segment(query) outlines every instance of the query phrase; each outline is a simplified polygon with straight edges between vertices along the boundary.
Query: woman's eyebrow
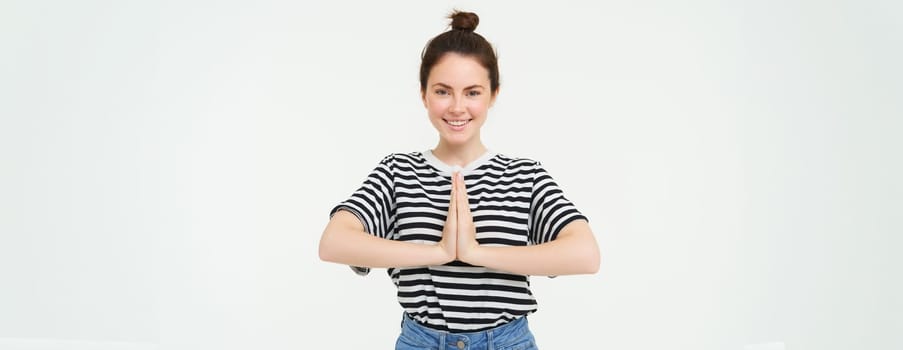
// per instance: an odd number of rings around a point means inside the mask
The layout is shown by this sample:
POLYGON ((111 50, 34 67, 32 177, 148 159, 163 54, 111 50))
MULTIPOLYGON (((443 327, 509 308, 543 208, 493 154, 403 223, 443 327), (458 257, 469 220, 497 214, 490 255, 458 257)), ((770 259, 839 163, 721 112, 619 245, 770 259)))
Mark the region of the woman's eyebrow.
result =
MULTIPOLYGON (((469 86, 465 88, 463 89, 466 90, 467 90, 479 88, 484 89, 484 86, 477 84, 469 86)), ((452 87, 446 84, 442 83, 436 83, 432 85, 434 86, 432 87, 439 86, 448 89, 452 89, 452 87)))

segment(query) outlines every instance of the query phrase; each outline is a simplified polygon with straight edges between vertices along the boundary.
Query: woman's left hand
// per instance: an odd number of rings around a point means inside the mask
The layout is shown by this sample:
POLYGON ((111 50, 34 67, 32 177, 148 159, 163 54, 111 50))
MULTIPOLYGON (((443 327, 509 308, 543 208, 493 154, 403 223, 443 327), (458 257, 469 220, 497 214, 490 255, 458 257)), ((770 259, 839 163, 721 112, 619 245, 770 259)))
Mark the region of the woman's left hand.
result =
POLYGON ((453 182, 453 186, 455 186, 457 211, 457 252, 458 260, 469 263, 470 257, 473 254, 479 249, 479 244, 476 239, 476 233, 463 175, 459 172, 454 175, 453 182))

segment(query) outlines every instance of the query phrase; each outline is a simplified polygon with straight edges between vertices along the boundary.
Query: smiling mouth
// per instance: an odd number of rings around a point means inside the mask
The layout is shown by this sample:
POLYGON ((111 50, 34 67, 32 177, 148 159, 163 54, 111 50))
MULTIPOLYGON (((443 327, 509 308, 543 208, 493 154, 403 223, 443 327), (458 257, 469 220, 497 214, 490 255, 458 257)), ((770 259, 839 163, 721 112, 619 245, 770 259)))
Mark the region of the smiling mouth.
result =
POLYGON ((443 119, 446 123, 452 126, 456 127, 460 127, 465 125, 472 121, 472 119, 462 120, 451 120, 443 119))

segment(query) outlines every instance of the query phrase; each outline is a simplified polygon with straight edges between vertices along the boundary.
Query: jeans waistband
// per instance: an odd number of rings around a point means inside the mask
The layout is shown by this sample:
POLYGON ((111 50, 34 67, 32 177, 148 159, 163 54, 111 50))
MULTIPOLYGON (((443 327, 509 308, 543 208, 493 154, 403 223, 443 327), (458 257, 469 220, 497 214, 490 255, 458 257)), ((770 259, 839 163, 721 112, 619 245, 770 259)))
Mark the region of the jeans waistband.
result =
POLYGON ((433 329, 423 325, 418 322, 405 313, 402 323, 402 334, 411 338, 415 337, 424 342, 450 346, 454 346, 460 344, 466 345, 487 344, 493 344, 497 339, 518 338, 529 332, 527 320, 526 316, 519 317, 509 322, 490 329, 480 331, 455 333, 433 329))

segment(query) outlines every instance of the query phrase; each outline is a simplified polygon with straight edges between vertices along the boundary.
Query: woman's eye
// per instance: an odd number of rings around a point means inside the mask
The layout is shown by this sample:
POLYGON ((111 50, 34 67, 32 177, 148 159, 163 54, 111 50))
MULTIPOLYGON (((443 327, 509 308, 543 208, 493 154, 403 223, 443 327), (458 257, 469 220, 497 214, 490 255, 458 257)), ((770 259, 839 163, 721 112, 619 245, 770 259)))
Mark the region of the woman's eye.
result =
POLYGON ((444 90, 439 89, 441 90, 437 90, 434 92, 438 95, 446 95, 448 91, 444 90))
POLYGON ((482 93, 479 91, 473 90, 468 92, 468 96, 478 96, 482 93))

